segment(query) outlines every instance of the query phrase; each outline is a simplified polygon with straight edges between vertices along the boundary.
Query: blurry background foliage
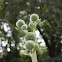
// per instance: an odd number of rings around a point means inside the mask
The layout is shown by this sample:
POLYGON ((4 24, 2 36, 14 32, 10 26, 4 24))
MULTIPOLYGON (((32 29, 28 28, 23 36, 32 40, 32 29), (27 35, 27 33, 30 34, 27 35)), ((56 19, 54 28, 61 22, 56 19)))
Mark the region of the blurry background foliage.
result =
POLYGON ((38 61, 41 62, 41 61, 44 62, 51 62, 53 61, 58 62, 62 62, 62 58, 61 60, 62 56, 62 0, 0 0, 0 62, 30 62, 31 60, 29 56, 21 55, 20 56, 19 51, 23 49, 21 43, 24 44, 22 41, 23 37, 22 39, 19 38, 23 35, 18 31, 14 29, 16 28, 14 28, 17 20, 19 19, 23 19, 28 25, 29 21, 29 18, 31 14, 36 13, 37 13, 42 20, 41 21, 45 20, 46 21, 45 23, 40 25, 40 23, 37 27, 37 29, 40 33, 40 34, 44 40, 46 45, 46 48, 45 46, 40 48, 42 48, 42 50, 41 51, 37 51, 38 57, 38 61), (5 45, 2 44, 6 43, 5 44, 5 45))

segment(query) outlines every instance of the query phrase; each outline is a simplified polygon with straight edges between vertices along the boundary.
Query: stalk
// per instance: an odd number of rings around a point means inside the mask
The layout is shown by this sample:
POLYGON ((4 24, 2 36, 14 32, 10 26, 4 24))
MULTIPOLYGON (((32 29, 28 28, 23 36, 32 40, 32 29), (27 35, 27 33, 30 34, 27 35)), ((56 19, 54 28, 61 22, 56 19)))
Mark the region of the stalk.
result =
MULTIPOLYGON (((36 51, 35 49, 32 53, 32 57, 30 58, 32 58, 32 62, 39 62, 37 60, 37 56, 36 51)), ((36 27, 33 31, 34 34, 35 32, 36 27)), ((36 40, 37 42, 37 39, 36 40)))
POLYGON ((38 62, 37 59, 36 50, 34 50, 34 52, 32 54, 32 62, 38 62))

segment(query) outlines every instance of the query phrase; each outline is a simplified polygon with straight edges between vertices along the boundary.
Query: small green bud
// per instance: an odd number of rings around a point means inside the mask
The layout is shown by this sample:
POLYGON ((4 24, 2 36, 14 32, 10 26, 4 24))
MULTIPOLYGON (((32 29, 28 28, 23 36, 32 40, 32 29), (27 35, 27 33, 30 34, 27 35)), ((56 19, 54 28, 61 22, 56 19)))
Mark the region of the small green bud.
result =
POLYGON ((31 29, 32 30, 36 29, 35 28, 35 24, 31 22, 30 21, 29 26, 31 29))
POLYGON ((27 24, 23 25, 22 24, 21 29, 26 30, 27 29, 27 25, 25 25, 27 24))
POLYGON ((34 47, 34 42, 32 40, 28 40, 28 42, 27 40, 25 45, 27 50, 32 50, 34 47))
POLYGON ((39 47, 38 43, 35 43, 35 47, 33 47, 37 50, 39 47))
POLYGON ((33 23, 31 21, 29 24, 29 27, 32 27, 33 25, 33 23))
POLYGON ((21 19, 20 19, 16 22, 16 26, 19 28, 22 28, 20 27, 26 23, 21 19))
POLYGON ((36 37, 34 33, 32 32, 28 32, 25 36, 26 41, 27 40, 31 40, 35 41, 36 37))
POLYGON ((36 14, 32 14, 30 17, 30 20, 35 21, 37 21, 39 18, 40 17, 36 14))

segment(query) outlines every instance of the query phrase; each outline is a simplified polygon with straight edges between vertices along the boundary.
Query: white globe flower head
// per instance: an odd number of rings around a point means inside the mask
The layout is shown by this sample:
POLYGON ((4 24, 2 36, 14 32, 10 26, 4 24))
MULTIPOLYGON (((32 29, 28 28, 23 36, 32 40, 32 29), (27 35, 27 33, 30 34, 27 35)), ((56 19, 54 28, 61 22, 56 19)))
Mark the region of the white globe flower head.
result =
POLYGON ((27 29, 27 25, 25 24, 21 26, 21 29, 26 30, 27 29))
POLYGON ((30 20, 34 21, 34 22, 38 20, 39 18, 40 17, 36 14, 32 14, 30 17, 30 20))
POLYGON ((36 37, 34 33, 32 32, 28 32, 25 36, 25 37, 26 40, 30 40, 35 41, 36 39, 36 37))
POLYGON ((28 40, 27 42, 26 40, 26 45, 25 43, 26 49, 30 51, 30 50, 34 49, 34 42, 32 40, 28 40))
POLYGON ((20 19, 16 22, 16 26, 19 28, 21 28, 21 26, 25 24, 24 20, 20 19))

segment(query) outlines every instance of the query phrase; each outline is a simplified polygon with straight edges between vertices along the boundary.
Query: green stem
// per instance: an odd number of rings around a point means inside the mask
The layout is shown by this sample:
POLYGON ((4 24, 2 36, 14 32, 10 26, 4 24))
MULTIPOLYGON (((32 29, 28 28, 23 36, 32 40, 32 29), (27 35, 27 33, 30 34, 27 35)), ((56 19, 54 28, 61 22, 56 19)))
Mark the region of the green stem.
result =
MULTIPOLYGON (((30 58, 32 58, 32 62, 38 62, 37 59, 36 51, 35 49, 32 53, 32 57, 30 58)), ((35 30, 33 30, 33 33, 35 33, 35 30)), ((35 27, 35 29, 36 29, 36 28, 35 27)), ((36 40, 37 42, 37 39, 36 40)))
POLYGON ((32 62, 39 62, 37 60, 36 49, 32 54, 32 62))

